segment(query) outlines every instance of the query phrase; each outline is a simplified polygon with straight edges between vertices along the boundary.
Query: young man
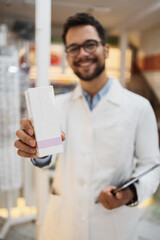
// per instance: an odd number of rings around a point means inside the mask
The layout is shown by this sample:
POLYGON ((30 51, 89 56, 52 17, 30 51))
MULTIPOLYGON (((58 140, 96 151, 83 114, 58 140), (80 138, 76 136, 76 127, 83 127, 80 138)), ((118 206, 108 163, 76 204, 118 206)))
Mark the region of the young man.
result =
MULTIPOLYGON (((136 229, 138 222, 139 215, 137 207, 131 207, 136 205, 154 193, 159 183, 159 174, 156 170, 141 179, 137 183, 114 195, 111 193, 115 188, 121 184, 139 174, 150 167, 159 162, 159 153, 157 127, 155 117, 149 102, 145 99, 124 89, 116 79, 107 78, 105 67, 105 60, 108 56, 109 48, 105 41, 105 35, 104 30, 98 21, 88 14, 80 13, 69 18, 64 26, 63 38, 66 49, 66 56, 69 63, 74 72, 80 79, 80 83, 73 92, 58 96, 56 99, 61 121, 61 129, 66 133, 66 140, 64 142, 64 151, 58 160, 54 181, 54 194, 51 196, 41 236, 41 239, 56 240, 135 240, 137 236, 136 229), (99 203, 94 203, 98 196, 99 203)), ((31 124, 28 119, 21 119, 22 128, 16 132, 19 139, 14 143, 20 156, 31 158, 34 165, 42 167, 46 165, 50 165, 53 160, 50 156, 43 159, 37 159, 34 135, 34 131, 31 124)), ((65 139, 62 133, 62 139, 65 139)))

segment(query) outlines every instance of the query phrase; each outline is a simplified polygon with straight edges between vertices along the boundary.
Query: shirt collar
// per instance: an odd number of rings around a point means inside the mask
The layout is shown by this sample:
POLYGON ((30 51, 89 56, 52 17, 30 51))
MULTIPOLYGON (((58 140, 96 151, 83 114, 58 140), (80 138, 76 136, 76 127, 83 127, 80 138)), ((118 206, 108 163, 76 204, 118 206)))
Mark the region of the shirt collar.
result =
MULTIPOLYGON (((112 80, 110 77, 107 82, 100 90, 94 97, 95 99, 95 97, 99 99, 100 100, 108 91, 112 82, 112 80)), ((83 95, 88 99, 90 99, 90 97, 88 93, 83 89, 82 92, 83 90, 83 95)))
POLYGON ((98 103, 105 95, 108 91, 112 83, 112 79, 110 77, 107 82, 93 98, 91 103, 91 98, 89 94, 83 89, 83 94, 89 106, 90 110, 93 110, 98 103))
MULTIPOLYGON (((111 83, 110 89, 107 95, 106 95, 108 100, 118 105, 122 104, 121 103, 121 99, 122 89, 123 89, 118 80, 113 78, 108 78, 112 80, 112 85, 111 83)), ((74 90, 72 94, 72 99, 75 100, 79 98, 83 98, 84 96, 82 88, 80 84, 78 84, 74 90)), ((107 84, 100 90, 101 93, 101 90, 103 94, 103 90, 106 91, 103 89, 107 84)))

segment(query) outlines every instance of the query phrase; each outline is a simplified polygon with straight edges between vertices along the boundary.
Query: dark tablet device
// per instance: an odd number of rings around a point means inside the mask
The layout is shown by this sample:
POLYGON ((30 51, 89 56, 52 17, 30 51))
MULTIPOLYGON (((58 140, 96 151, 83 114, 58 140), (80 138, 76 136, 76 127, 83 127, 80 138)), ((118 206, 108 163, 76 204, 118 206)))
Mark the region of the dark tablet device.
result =
POLYGON ((120 191, 126 188, 132 184, 136 182, 142 177, 155 169, 160 166, 160 164, 157 164, 147 170, 143 172, 143 173, 132 179, 128 181, 121 186, 114 190, 113 193, 114 194, 115 194, 120 191))
MULTIPOLYGON (((136 177, 126 182, 121 186, 111 192, 115 195, 117 192, 118 192, 126 188, 132 184, 136 182, 142 177, 155 169, 160 166, 160 164, 157 164, 155 165, 142 173, 136 177)), ((95 202, 96 203, 98 203, 99 202, 98 197, 95 202)))

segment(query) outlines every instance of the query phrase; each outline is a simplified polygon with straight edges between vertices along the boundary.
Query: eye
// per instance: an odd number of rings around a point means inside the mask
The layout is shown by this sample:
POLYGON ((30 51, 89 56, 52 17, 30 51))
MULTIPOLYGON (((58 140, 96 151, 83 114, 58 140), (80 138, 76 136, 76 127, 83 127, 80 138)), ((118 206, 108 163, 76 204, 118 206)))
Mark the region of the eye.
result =
POLYGON ((78 49, 78 47, 77 46, 73 46, 69 48, 68 51, 69 53, 73 53, 77 51, 78 49))
POLYGON ((86 48, 88 49, 92 49, 96 47, 97 46, 96 42, 92 41, 91 42, 87 42, 85 45, 86 48))

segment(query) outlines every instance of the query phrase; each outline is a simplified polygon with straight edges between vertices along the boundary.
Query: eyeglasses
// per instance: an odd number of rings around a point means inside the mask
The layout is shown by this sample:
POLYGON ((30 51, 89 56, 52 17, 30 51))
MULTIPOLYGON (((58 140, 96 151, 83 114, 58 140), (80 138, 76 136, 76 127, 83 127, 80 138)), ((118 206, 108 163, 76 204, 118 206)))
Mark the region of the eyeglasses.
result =
POLYGON ((94 53, 96 50, 99 44, 100 44, 104 45, 105 44, 100 41, 92 40, 88 40, 86 41, 82 44, 80 45, 76 44, 72 44, 65 48, 67 49, 65 50, 68 55, 72 57, 76 57, 79 53, 80 52, 80 48, 83 47, 84 50, 88 53, 94 53))

